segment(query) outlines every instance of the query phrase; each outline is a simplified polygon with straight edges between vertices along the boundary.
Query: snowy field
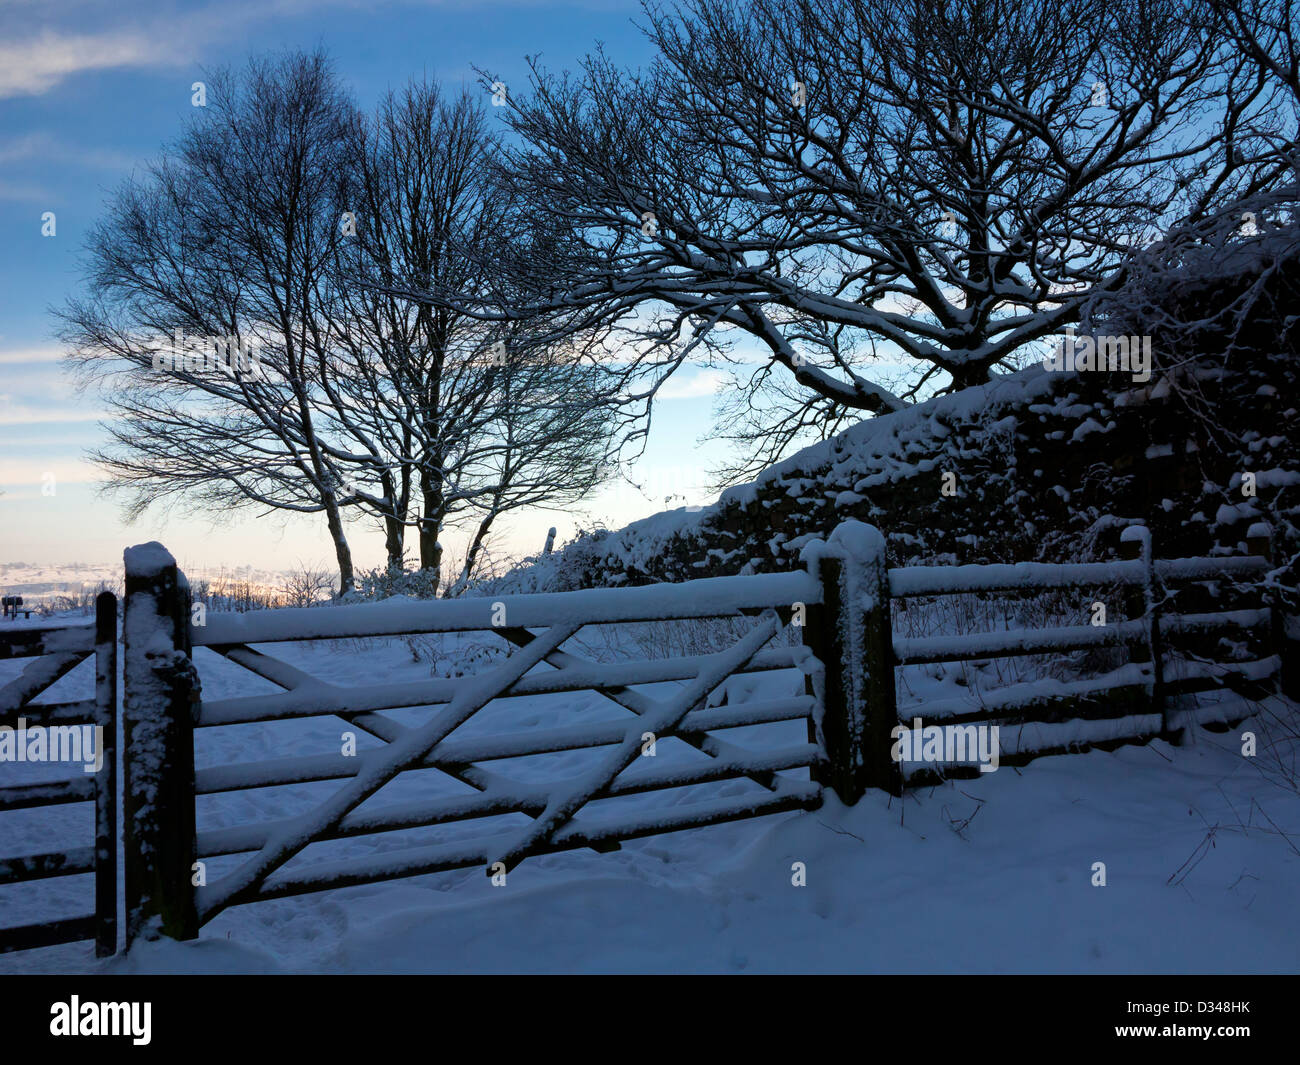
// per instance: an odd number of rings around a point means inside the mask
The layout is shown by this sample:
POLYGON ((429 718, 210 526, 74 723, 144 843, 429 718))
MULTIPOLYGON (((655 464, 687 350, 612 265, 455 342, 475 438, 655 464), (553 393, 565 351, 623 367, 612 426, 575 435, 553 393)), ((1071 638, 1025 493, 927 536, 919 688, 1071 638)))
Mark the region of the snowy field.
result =
MULTIPOLYGON (((0 972, 124 971, 129 972, 1293 972, 1300 968, 1300 925, 1294 910, 1300 867, 1300 798, 1270 766, 1294 763, 1295 750, 1264 747, 1254 760, 1239 756, 1241 730, 1268 731, 1251 720, 1227 735, 1198 730, 1193 745, 1175 748, 1163 743, 1047 759, 895 799, 872 793, 850 810, 829 794, 823 808, 631 841, 612 854, 577 851, 528 859, 495 888, 477 867, 239 907, 216 917, 193 944, 143 944, 128 958, 96 962, 87 943, 0 957, 0 972), (1096 862, 1105 862, 1106 886, 1092 886, 1096 862), (795 886, 797 862, 805 869, 806 886, 795 886)), ((430 638, 276 645, 264 649, 323 680, 343 685, 420 680, 469 655, 474 636, 451 648, 430 638)), ((198 767, 336 752, 344 725, 334 717, 200 730, 198 767)), ((497 701, 456 736, 633 718, 595 693, 575 693, 497 701)), ((199 830, 290 816, 342 786, 337 781, 199 798, 199 830)), ((85 843, 91 830, 88 806, 0 814, 0 853, 11 855, 85 843)), ((0 923, 13 924, 82 912, 89 899, 89 876, 0 887, 0 923)), ((314 845, 293 864, 462 838, 526 823, 515 815, 314 845)), ((203 649, 197 654, 206 700, 278 689, 203 649)), ((489 764, 518 781, 564 780, 588 765, 592 751, 573 751, 489 764)), ((437 771, 404 774, 375 797, 378 804, 469 790, 437 771)), ((802 692, 802 676, 791 669, 747 679, 729 697, 777 697, 802 692)), ((742 746, 790 745, 804 739, 802 722, 721 732, 742 746)), ((749 781, 730 781, 682 792, 681 803, 758 789, 749 781)), ((70 698, 87 679, 84 665, 41 699, 70 698)), ((46 767, 6 765, 1 784, 37 780, 46 767)), ((672 739, 660 743, 662 759, 704 757, 672 739)), ((239 860, 236 856, 211 861, 210 883, 239 860)), ((633 804, 664 803, 662 792, 616 800, 633 804)), ((586 653, 604 658, 618 649, 591 640, 586 653)), ((395 720, 415 723, 426 711, 388 711, 395 720)), ((6 662, 0 684, 16 672, 18 663, 6 662)))

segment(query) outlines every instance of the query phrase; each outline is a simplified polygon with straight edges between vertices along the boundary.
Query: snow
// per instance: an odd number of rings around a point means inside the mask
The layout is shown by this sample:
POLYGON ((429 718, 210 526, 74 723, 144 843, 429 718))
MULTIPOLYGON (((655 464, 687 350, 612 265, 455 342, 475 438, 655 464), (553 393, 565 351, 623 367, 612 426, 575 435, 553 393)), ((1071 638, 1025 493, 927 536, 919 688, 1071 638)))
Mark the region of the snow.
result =
POLYGON ((1145 623, 1140 621, 1126 621, 1102 626, 1063 626, 1045 629, 1017 629, 987 633, 948 635, 924 638, 895 638, 894 643, 896 656, 901 663, 916 663, 996 657, 1056 650, 1062 652, 1087 647, 1109 646, 1139 640, 1145 632, 1145 623))
POLYGON ((877 528, 855 519, 848 519, 838 524, 831 534, 827 544, 830 549, 838 550, 844 557, 863 561, 884 559, 886 548, 885 538, 877 528))
MULTIPOLYGON (((1228 734, 1199 731, 1190 747, 1163 743, 1043 759, 894 799, 872 792, 851 810, 827 794, 823 807, 632 840, 612 854, 581 847, 529 858, 499 888, 483 875, 483 860, 528 824, 520 814, 321 843, 271 877, 283 891, 321 873, 384 867, 394 874, 430 857, 472 859, 469 867, 240 906, 219 914, 194 943, 142 943, 129 956, 97 963, 88 943, 0 956, 0 972, 1026 972, 1294 972, 1300 963, 1300 929, 1293 914, 1300 859, 1269 821, 1296 839, 1300 798, 1270 766, 1296 757, 1295 745, 1269 748, 1270 722, 1296 709, 1271 704, 1228 734), (1259 758, 1242 758, 1240 735, 1249 729, 1262 738, 1259 758), (1107 863, 1108 887, 1090 886, 1095 861, 1107 863), (807 869, 807 888, 791 883, 796 861, 807 869)), ((572 781, 593 770, 602 752, 563 747, 592 731, 611 741, 641 721, 596 693, 542 691, 494 702, 445 742, 444 755, 519 754, 519 744, 564 750, 492 764, 513 786, 509 799, 549 796, 553 774, 572 781)), ((199 730, 199 775, 294 755, 336 758, 342 721, 313 717, 199 730)), ((266 650, 324 684, 402 686, 434 683, 400 638, 326 643, 286 643, 266 650)), ((262 844, 340 788, 337 780, 199 798, 203 844, 262 844)), ((647 826, 762 800, 797 801, 806 781, 796 771, 780 773, 777 795, 746 779, 712 782, 703 801, 630 793, 585 807, 570 829, 595 834, 610 816, 647 826)), ((775 724, 725 732, 757 764, 776 766, 807 754, 805 721, 779 719, 804 707, 804 676, 787 653, 784 666, 744 676, 750 700, 772 706, 775 724)), ((490 799, 432 769, 403 775, 344 821, 352 827, 490 799)), ((0 853, 30 853, 90 842, 89 805, 0 814, 0 853)), ((0 887, 5 924, 79 912, 88 896, 88 876, 0 887)), ((205 649, 196 654, 207 697, 226 702, 274 694, 275 686, 205 649)), ((618 779, 690 777, 710 760, 665 740, 658 760, 639 762, 618 779)), ((1002 729, 1003 746, 1105 738, 1108 722, 1002 729)), ((929 711, 977 709, 976 694, 933 685, 914 693, 929 711)), ((736 699, 686 718, 683 726, 718 727, 749 709, 736 699)), ((431 720, 432 710, 415 707, 383 715, 410 727, 431 720)), ((679 682, 658 680, 636 689, 659 701, 681 690, 679 682)), ((208 860, 212 880, 246 861, 246 855, 208 860)), ((1062 684, 1022 685, 1020 698, 1061 692, 1062 684)), ((48 698, 72 698, 72 674, 48 698)), ((361 735, 361 753, 382 751, 381 743, 361 735)), ((528 680, 559 672, 539 665, 528 680)))
MULTIPOLYGON (((1270 787, 1225 738, 1210 736, 1190 749, 1163 744, 1041 760, 1019 773, 1008 769, 897 801, 872 793, 850 810, 830 798, 820 810, 636 841, 608 856, 579 851, 533 859, 496 888, 475 869, 255 905, 227 913, 194 944, 152 943, 107 964, 64 953, 65 966, 111 972, 365 972, 369 973, 620 972, 1294 973, 1300 961, 1300 937, 1294 917, 1294 886, 1300 863, 1251 803, 1284 827, 1300 814, 1295 796, 1270 787), (1108 886, 1090 886, 1094 861, 1106 862, 1108 886), (794 862, 807 868, 807 888, 791 885, 794 862)), ((62 949, 0 958, 5 972, 44 971, 62 949)))
POLYGON ((1036 590, 1116 583, 1137 584, 1144 580, 1144 569, 1139 561, 1057 564, 1049 563, 1030 563, 948 566, 924 566, 891 568, 889 575, 892 596, 929 596, 963 592, 985 592, 997 590, 1036 590))
POLYGON ((125 572, 128 577, 146 578, 157 575, 169 566, 175 565, 175 560, 169 551, 159 542, 153 541, 128 548, 124 551, 125 572))

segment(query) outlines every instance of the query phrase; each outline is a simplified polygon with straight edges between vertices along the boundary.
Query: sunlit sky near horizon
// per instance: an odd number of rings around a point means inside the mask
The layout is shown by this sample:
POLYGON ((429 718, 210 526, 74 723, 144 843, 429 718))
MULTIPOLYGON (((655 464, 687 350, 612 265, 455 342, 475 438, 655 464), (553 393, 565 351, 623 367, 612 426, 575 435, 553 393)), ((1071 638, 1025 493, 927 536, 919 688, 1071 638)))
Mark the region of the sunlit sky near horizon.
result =
MULTIPOLYGON (((526 55, 538 54, 551 69, 571 67, 600 41, 618 61, 635 66, 649 59, 650 49, 634 24, 641 11, 635 0, 491 0, 239 0, 217 3, 134 0, 128 4, 65 0, 0 0, 0 443, 0 561, 112 563, 129 544, 158 539, 192 564, 287 569, 302 563, 333 566, 333 555, 321 518, 246 517, 227 523, 180 507, 126 524, 117 502, 99 493, 100 472, 85 460, 85 452, 105 440, 102 406, 93 393, 78 395, 62 366, 50 310, 76 291, 83 237, 115 187, 180 132, 190 109, 191 84, 208 68, 241 63, 252 53, 323 46, 364 108, 410 77, 428 75, 451 87, 477 85, 476 64, 523 85, 526 55), (42 236, 42 214, 56 214, 56 235, 42 236), (53 474, 53 496, 42 490, 53 474)), ((662 394, 645 458, 632 469, 643 490, 621 483, 601 493, 580 510, 515 517, 496 544, 499 555, 534 554, 553 524, 562 542, 595 520, 617 527, 669 505, 707 503, 708 469, 726 454, 721 445, 700 443, 711 427, 717 371, 681 373, 662 394)), ((379 566, 383 559, 382 537, 366 523, 355 523, 348 531, 358 566, 379 566)), ((456 535, 443 538, 456 555, 456 535)))

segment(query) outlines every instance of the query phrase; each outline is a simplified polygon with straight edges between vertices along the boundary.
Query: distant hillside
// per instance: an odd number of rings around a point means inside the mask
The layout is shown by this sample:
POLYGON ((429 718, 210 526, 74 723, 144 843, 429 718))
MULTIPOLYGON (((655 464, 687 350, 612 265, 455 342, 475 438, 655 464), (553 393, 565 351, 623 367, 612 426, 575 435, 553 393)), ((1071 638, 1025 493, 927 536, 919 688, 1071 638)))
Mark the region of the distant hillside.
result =
MULTIPOLYGON (((29 605, 50 604, 57 600, 77 600, 94 595, 101 587, 120 592, 123 574, 121 559, 111 562, 96 563, 82 562, 62 563, 0 562, 0 589, 7 595, 21 595, 29 605)), ((213 587, 243 586, 256 595, 270 598, 279 594, 286 577, 285 573, 248 566, 234 567, 183 567, 192 584, 204 582, 213 587)))

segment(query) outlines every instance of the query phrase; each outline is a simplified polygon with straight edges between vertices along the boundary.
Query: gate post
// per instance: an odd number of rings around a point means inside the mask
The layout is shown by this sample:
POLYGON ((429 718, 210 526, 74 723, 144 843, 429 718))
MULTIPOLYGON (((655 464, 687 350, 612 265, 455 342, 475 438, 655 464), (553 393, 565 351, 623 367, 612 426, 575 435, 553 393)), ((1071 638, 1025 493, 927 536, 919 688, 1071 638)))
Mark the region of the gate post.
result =
POLYGON ((810 616, 805 638, 825 667, 820 738, 828 757, 825 781, 845 804, 854 805, 870 787, 880 787, 895 795, 903 794, 902 766, 891 757, 898 722, 895 692, 890 598, 884 536, 876 528, 852 519, 838 525, 827 543, 808 544, 801 556, 822 586, 823 606, 810 616))
MULTIPOLYGON (((1300 700, 1300 615, 1288 615, 1279 600, 1270 609, 1270 634, 1272 646, 1270 650, 1280 658, 1280 665, 1278 678, 1280 692, 1294 700, 1300 700)), ((1247 545, 1250 556, 1262 558, 1272 566, 1273 561, 1272 538, 1272 526, 1266 522, 1257 522, 1250 526, 1247 533, 1247 545)))
POLYGON ((124 667, 124 867, 127 947, 138 937, 153 939, 163 934, 180 941, 198 936, 196 893, 191 881, 196 854, 193 728, 199 690, 197 674, 190 658, 188 585, 170 553, 159 543, 153 542, 125 550, 124 667))
POLYGON ((1123 530, 1120 540, 1120 554, 1124 560, 1140 560, 1143 568, 1143 580, 1141 586, 1129 594, 1126 614, 1130 619, 1141 618, 1145 621, 1146 636, 1146 648, 1131 655, 1134 662, 1150 662, 1152 671, 1151 712, 1160 715, 1162 737, 1173 745, 1182 745, 1188 737, 1186 729, 1171 730, 1169 709, 1165 691, 1163 639, 1160 626, 1163 592, 1159 587, 1155 574, 1153 545, 1150 529, 1142 525, 1131 525, 1123 530))
POLYGON ((109 957, 117 951, 117 914, 117 654, 118 644, 116 595, 105 590, 96 597, 95 650, 95 725, 101 729, 99 748, 103 762, 95 778, 95 909, 97 921, 95 952, 97 957, 109 957))

